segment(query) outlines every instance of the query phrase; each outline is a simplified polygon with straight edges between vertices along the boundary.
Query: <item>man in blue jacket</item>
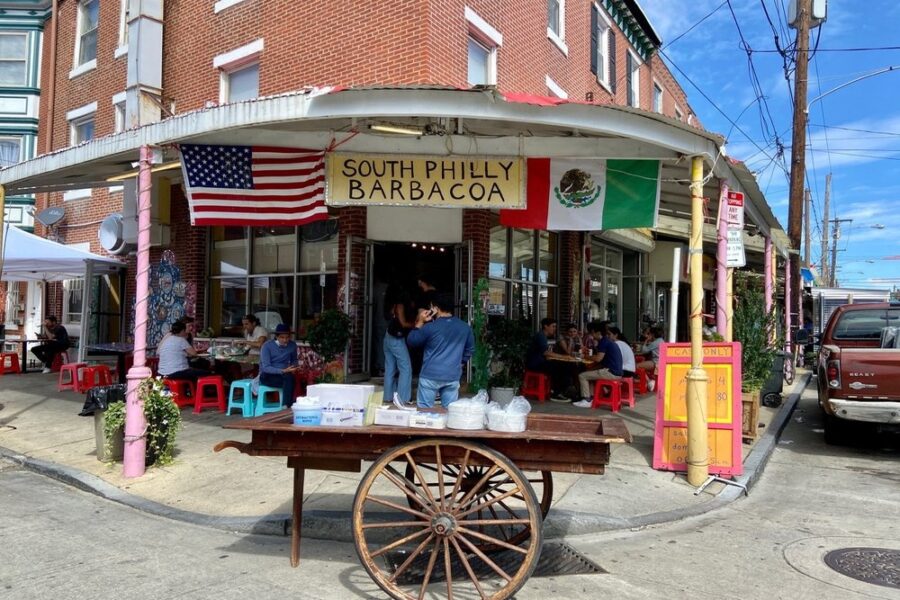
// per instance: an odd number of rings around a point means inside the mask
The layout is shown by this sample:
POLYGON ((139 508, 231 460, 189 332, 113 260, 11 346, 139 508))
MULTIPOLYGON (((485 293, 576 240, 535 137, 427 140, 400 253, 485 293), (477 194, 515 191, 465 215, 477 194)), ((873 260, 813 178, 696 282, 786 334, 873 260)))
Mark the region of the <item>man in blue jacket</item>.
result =
POLYGON ((432 408, 438 395, 441 400, 441 405, 445 407, 457 400, 463 364, 468 362, 474 350, 474 336, 470 325, 452 315, 454 304, 452 296, 445 294, 438 294, 433 297, 430 310, 420 307, 414 329, 408 334, 407 343, 412 348, 424 348, 423 364, 419 376, 418 384, 417 405, 421 408, 432 408))
POLYGON ((265 342, 262 346, 260 353, 260 371, 259 380, 261 384, 268 386, 282 389, 282 405, 291 406, 294 401, 294 373, 298 368, 298 348, 296 343, 291 340, 291 333, 288 325, 281 323, 275 327, 275 339, 265 342))

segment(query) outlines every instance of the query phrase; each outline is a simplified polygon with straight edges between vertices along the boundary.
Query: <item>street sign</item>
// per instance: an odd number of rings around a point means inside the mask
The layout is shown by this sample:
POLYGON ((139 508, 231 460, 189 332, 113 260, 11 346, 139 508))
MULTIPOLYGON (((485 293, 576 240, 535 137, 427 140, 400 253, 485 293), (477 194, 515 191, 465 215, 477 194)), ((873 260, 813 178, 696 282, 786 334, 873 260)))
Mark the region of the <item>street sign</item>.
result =
POLYGON ((740 192, 728 191, 726 196, 727 206, 727 221, 728 226, 740 229, 744 228, 744 194, 740 192))
POLYGON ((741 229, 735 229, 729 228, 727 231, 727 242, 726 267, 730 268, 737 267, 744 267, 746 264, 746 259, 743 241, 743 234, 741 229))

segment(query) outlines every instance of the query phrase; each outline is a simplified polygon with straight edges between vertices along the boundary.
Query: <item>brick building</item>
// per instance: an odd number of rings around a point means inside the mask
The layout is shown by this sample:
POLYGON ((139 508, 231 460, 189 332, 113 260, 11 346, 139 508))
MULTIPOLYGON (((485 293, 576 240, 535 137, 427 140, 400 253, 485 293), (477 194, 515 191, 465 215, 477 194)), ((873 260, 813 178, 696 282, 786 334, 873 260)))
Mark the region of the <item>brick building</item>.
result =
MULTIPOLYGON (((192 227, 180 171, 169 167, 178 141, 220 144, 250 143, 323 148, 337 135, 347 137, 346 150, 429 155, 458 140, 477 140, 491 154, 660 158, 664 182, 686 178, 690 148, 714 146, 708 161, 714 171, 704 193, 717 197, 720 179, 750 195, 752 224, 767 235, 780 228, 743 167, 719 159, 721 142, 702 128, 683 91, 655 52, 662 43, 636 1, 622 0, 527 2, 516 11, 498 0, 409 0, 391 3, 309 0, 300 11, 293 0, 146 1, 132 0, 60 0, 48 22, 41 67, 40 150, 50 155, 7 175, 17 189, 58 190, 38 196, 38 207, 63 206, 67 217, 51 232, 66 244, 87 244, 94 253, 119 252, 134 274, 135 190, 126 151, 156 132, 165 157, 154 180, 152 265, 173 255, 183 281, 197 291, 183 308, 219 335, 233 335, 242 313, 255 312, 270 326, 282 320, 302 327, 326 306, 341 306, 355 318, 353 371, 378 371, 380 293, 400 266, 407 284, 424 271, 442 288, 454 291, 464 313, 474 279, 490 277, 490 309, 497 316, 537 321, 548 315, 564 320, 612 319, 632 336, 644 320, 661 318, 657 287, 669 278, 649 260, 660 239, 684 240, 684 186, 663 183, 659 207, 665 221, 657 231, 554 232, 503 228, 493 210, 402 208, 383 206, 329 208, 329 222, 305 227, 192 227), (375 136, 369 126, 385 117, 423 127, 424 136, 375 136), (552 143, 527 148, 528 140, 552 131, 552 143), (334 111, 308 125, 317 102, 334 111), (330 97, 316 99, 308 90, 333 85, 330 97), (473 124, 497 106, 484 126, 479 132, 473 124), (103 221, 105 244, 97 237, 103 221)), ((95 282, 96 313, 120 313, 127 323, 107 327, 96 321, 88 338, 128 337, 134 277, 95 282)), ((77 283, 47 286, 46 308, 72 326, 81 288, 77 283)), ((659 263, 672 251, 666 244, 659 263)))

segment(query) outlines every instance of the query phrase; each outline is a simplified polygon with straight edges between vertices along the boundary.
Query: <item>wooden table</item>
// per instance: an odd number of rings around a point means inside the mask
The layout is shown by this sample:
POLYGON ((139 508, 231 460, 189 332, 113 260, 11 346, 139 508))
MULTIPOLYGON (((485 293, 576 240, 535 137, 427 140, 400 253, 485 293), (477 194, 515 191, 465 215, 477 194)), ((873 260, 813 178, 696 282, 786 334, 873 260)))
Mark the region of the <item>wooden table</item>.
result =
POLYGON ((117 374, 118 382, 122 384, 127 383, 126 374, 127 376, 126 361, 127 356, 133 354, 134 348, 133 343, 123 342, 113 342, 111 343, 100 343, 87 345, 86 349, 88 355, 115 355, 117 359, 117 374))
POLYGON ((287 466, 294 470, 291 565, 298 566, 305 469, 360 472, 362 461, 374 461, 358 485, 351 514, 354 543, 364 567, 377 585, 394 598, 418 598, 427 589, 432 574, 451 574, 431 588, 446 587, 447 597, 511 598, 524 584, 537 564, 543 539, 541 526, 552 499, 552 471, 602 474, 610 456, 610 444, 631 442, 631 437, 623 421, 616 417, 529 414, 525 433, 375 426, 342 428, 293 425, 290 410, 224 425, 230 429, 250 430, 251 442, 224 441, 214 446, 217 452, 230 447, 252 456, 287 456, 287 466), (497 551, 510 551, 522 557, 518 564, 499 566, 495 560, 497 551), (412 567, 424 577, 411 583, 402 577, 412 567), (539 502, 535 487, 541 491, 539 502))

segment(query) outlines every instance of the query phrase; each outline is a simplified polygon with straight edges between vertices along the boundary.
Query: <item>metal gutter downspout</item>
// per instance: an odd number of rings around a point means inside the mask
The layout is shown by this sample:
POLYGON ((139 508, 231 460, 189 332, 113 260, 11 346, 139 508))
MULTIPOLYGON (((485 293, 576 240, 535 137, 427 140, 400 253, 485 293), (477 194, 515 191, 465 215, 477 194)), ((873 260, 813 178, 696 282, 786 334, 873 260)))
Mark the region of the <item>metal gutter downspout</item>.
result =
POLYGON ((47 91, 47 123, 44 153, 46 154, 52 152, 53 148, 53 135, 55 115, 55 83, 56 77, 58 25, 58 0, 53 0, 51 10, 50 45, 48 49, 49 57, 47 91))

